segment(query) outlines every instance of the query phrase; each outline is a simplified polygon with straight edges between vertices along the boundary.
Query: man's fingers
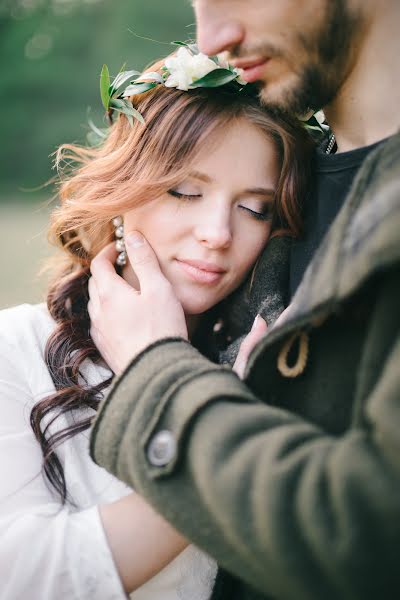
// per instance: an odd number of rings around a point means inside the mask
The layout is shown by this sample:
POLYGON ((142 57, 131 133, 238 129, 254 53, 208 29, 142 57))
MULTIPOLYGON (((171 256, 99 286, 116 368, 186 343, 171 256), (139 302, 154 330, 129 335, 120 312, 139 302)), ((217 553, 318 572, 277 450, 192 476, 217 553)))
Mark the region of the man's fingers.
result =
POLYGON ((251 330, 242 343, 234 365, 233 370, 237 373, 239 377, 243 378, 245 369, 250 353, 258 342, 267 332, 267 325, 264 319, 259 315, 257 315, 251 330))
POLYGON ((117 274, 114 264, 118 253, 115 248, 115 244, 111 243, 104 247, 92 261, 90 268, 92 275, 89 281, 89 295, 92 302, 90 316, 92 320, 96 317, 98 311, 101 304, 108 301, 112 295, 116 295, 118 290, 126 289, 132 291, 133 289, 124 279, 117 274))
POLYGON ((94 277, 90 277, 89 279, 88 286, 88 290, 89 296, 91 303, 92 306, 97 306, 99 302, 99 299, 98 292, 94 277))
POLYGON ((115 243, 110 243, 99 252, 91 262, 90 269, 93 276, 96 279, 97 287, 100 281, 106 285, 120 278, 116 272, 114 266, 118 253, 115 247, 115 243))
POLYGON ((289 312, 290 306, 290 304, 280 315, 276 321, 274 322, 273 327, 275 328, 281 325, 281 324, 286 318, 287 313, 289 312))
POLYGON ((140 289, 142 293, 149 289, 154 289, 154 285, 159 286, 165 278, 161 271, 156 254, 142 234, 136 231, 131 231, 125 238, 126 249, 130 263, 140 283, 140 289))

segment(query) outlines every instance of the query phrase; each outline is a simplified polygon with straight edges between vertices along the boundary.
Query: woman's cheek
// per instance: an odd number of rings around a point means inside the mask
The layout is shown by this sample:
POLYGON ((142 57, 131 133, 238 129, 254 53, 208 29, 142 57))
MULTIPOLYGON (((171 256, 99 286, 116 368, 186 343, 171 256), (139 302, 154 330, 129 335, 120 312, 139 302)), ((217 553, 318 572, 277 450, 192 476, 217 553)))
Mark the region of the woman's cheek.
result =
POLYGON ((246 238, 241 240, 239 247, 241 253, 240 258, 242 259, 244 271, 249 270, 259 257, 269 239, 270 233, 270 225, 268 225, 266 229, 258 228, 258 230, 249 232, 246 238))

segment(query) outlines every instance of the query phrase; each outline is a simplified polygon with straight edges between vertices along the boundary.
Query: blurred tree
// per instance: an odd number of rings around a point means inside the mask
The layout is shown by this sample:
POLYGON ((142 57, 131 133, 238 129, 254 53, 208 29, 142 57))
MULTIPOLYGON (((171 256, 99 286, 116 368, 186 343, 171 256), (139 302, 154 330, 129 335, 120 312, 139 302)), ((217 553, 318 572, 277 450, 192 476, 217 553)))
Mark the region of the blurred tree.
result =
POLYGON ((173 49, 168 43, 175 39, 186 39, 194 36, 193 16, 188 3, 183 0, 148 0, 144 2, 121 0, 117 3, 109 0, 0 0, 0 54, 3 67, 0 89, 0 100, 2 107, 0 158, 0 183, 3 187, 0 201, 6 201, 9 194, 14 196, 18 189, 39 186, 51 176, 51 161, 48 157, 60 143, 68 141, 83 141, 86 135, 87 107, 93 107, 92 116, 100 125, 102 116, 98 87, 100 70, 105 61, 116 74, 123 63, 132 68, 143 68, 150 60, 168 54, 173 49), (160 43, 149 41, 142 38, 152 38, 160 43))

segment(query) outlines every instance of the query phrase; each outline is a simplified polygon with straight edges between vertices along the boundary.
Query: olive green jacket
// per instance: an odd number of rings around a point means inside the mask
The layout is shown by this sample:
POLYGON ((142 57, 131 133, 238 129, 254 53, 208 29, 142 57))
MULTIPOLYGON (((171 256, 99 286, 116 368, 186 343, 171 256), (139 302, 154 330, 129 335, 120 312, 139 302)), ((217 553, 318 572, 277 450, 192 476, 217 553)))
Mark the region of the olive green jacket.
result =
MULTIPOLYGON (((368 156, 343 207, 314 258, 282 322, 261 340, 250 356, 244 380, 240 381, 228 366, 216 366, 182 339, 164 339, 144 350, 114 384, 95 421, 91 439, 91 452, 95 461, 132 486, 181 531, 242 581, 242 585, 220 593, 221 598, 296 600, 389 599, 400 593, 400 137, 396 135, 368 156)), ((269 297, 276 308, 280 300, 269 287, 266 257, 251 291, 237 300, 250 314, 243 314, 245 328, 259 309, 267 315, 269 297)))

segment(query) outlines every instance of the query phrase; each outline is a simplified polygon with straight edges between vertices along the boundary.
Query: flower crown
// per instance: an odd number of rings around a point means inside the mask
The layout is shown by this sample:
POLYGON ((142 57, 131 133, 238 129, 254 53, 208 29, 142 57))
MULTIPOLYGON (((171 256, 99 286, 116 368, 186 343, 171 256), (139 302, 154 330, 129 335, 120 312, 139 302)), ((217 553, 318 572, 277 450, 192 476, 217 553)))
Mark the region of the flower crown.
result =
MULTIPOLYGON (((134 108, 129 97, 146 92, 160 85, 169 88, 175 88, 183 91, 187 91, 198 88, 216 88, 228 85, 236 91, 248 95, 258 96, 257 86, 244 81, 241 76, 242 70, 234 67, 221 55, 207 56, 199 51, 196 44, 176 41, 171 43, 179 48, 175 53, 165 59, 161 72, 141 72, 134 70, 125 71, 123 67, 115 78, 111 81, 108 67, 104 63, 100 78, 100 91, 102 103, 108 115, 111 124, 113 112, 124 114, 132 126, 135 119, 144 124, 144 119, 140 112, 134 108)), ((324 118, 323 113, 312 113, 301 119, 312 135, 316 137, 326 134, 326 125, 322 125, 324 118)), ((109 129, 100 129, 89 119, 90 131, 87 136, 90 145, 96 145, 107 137, 109 129)))
POLYGON ((159 85, 186 91, 198 88, 217 88, 232 83, 240 93, 247 84, 241 77, 241 70, 233 67, 221 56, 208 56, 200 52, 195 44, 180 42, 172 42, 179 47, 176 53, 166 59, 160 73, 156 72, 120 71, 111 83, 108 66, 103 64, 100 80, 100 91, 103 105, 109 115, 114 111, 125 114, 132 125, 134 118, 144 123, 142 115, 132 105, 128 98, 134 95, 143 93, 159 85))

